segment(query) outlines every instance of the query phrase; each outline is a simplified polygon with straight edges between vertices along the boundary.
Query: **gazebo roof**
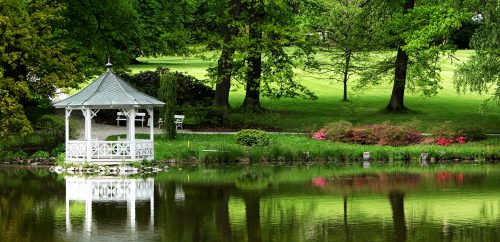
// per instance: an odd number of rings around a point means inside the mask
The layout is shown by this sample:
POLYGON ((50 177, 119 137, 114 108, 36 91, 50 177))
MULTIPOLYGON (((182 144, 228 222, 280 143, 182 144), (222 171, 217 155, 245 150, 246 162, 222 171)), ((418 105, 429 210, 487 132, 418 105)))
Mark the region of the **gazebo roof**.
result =
POLYGON ((159 107, 164 105, 164 103, 150 96, 140 92, 128 84, 111 70, 112 65, 108 63, 106 66, 108 68, 106 72, 86 87, 76 94, 54 104, 54 107, 58 108, 75 107, 92 107, 106 109, 114 109, 136 107, 159 107))

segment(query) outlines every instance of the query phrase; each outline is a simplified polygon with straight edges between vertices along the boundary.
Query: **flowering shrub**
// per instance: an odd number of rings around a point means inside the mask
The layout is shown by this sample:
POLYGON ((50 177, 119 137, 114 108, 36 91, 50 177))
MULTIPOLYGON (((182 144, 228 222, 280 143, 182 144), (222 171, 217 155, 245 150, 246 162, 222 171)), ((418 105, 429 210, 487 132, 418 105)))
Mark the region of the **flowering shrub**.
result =
POLYGON ((466 142, 465 138, 466 137, 460 136, 456 138, 446 138, 440 137, 442 138, 436 138, 435 141, 437 145, 447 146, 451 144, 456 143, 462 144, 466 142))
POLYGON ((415 144, 419 143, 422 139, 421 133, 402 125, 393 125, 388 122, 385 122, 380 124, 368 125, 354 128, 351 123, 344 121, 340 121, 338 122, 329 124, 324 128, 317 132, 313 133, 313 139, 324 140, 326 139, 338 142, 342 142, 362 144, 369 144, 386 145, 397 146, 415 144))
POLYGON ((318 131, 313 133, 312 138, 316 140, 325 140, 327 139, 327 135, 324 130, 325 129, 322 129, 318 131))

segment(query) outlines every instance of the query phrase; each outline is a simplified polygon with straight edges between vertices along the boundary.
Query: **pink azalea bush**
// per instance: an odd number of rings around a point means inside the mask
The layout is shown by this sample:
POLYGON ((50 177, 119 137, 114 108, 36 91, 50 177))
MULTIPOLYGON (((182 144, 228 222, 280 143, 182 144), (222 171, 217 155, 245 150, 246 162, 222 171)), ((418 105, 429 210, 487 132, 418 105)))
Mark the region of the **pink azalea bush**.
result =
POLYGON ((325 140, 327 139, 327 135, 325 131, 323 129, 318 131, 312 134, 312 138, 316 140, 325 140))

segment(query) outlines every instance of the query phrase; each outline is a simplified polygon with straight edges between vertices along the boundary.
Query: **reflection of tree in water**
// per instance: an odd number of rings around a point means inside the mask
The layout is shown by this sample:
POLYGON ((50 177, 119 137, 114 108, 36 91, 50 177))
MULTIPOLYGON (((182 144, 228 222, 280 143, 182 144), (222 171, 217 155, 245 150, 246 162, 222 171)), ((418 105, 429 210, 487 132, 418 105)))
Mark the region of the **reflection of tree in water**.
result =
POLYGON ((392 191, 388 193, 391 206, 393 222, 394 226, 394 242, 401 242, 406 241, 407 237, 407 230, 405 221, 404 204, 404 193, 397 191, 392 191))
POLYGON ((203 184, 182 184, 185 195, 183 204, 175 201, 175 197, 176 183, 164 183, 160 185, 164 196, 160 196, 160 202, 158 208, 162 212, 157 214, 160 228, 163 228, 166 241, 212 241, 217 240, 222 242, 227 241, 232 241, 232 234, 229 217, 229 211, 228 207, 230 194, 233 189, 232 185, 222 184, 215 184, 211 185, 203 184))
POLYGON ((12 170, 10 171, 0 170, 0 241, 16 241, 31 240, 35 239, 39 241, 54 241, 58 240, 57 236, 54 232, 55 222, 55 209, 58 203, 58 199, 64 199, 64 183, 57 181, 57 176, 52 175, 47 171, 32 171, 25 169, 20 170, 12 170))

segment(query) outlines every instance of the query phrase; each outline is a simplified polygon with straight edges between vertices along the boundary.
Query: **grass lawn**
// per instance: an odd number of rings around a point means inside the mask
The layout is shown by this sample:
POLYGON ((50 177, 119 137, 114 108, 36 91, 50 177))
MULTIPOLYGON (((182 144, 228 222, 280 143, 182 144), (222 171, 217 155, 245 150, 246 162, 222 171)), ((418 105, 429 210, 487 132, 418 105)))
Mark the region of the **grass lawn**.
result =
MULTIPOLYGON (((434 126, 449 120, 454 127, 468 127, 477 126, 482 128, 489 133, 500 133, 500 110, 495 107, 490 113, 484 114, 479 113, 481 104, 489 96, 469 93, 463 94, 458 94, 453 87, 453 72, 459 63, 467 59, 472 52, 463 50, 456 53, 457 61, 442 57, 442 88, 437 96, 425 98, 418 94, 407 93, 405 101, 406 105, 412 112, 405 114, 392 114, 381 112, 389 101, 392 85, 388 83, 360 90, 349 89, 351 102, 342 102, 342 83, 334 83, 324 79, 318 79, 319 75, 306 74, 301 70, 297 70, 299 80, 318 95, 319 99, 315 101, 298 99, 291 99, 271 100, 267 98, 262 98, 262 106, 270 111, 259 115, 231 114, 235 122, 247 122, 256 127, 273 128, 286 131, 309 131, 318 129, 328 122, 339 120, 345 120, 361 124, 377 123, 387 120, 397 123, 415 119, 421 121, 420 131, 426 132, 434 126)), ((130 65, 131 72, 137 72, 155 69, 159 66, 167 67, 173 70, 183 72, 201 79, 206 79, 206 69, 215 61, 208 61, 198 57, 169 57, 147 58, 138 59, 144 64, 130 65)), ((240 85, 234 84, 230 96, 231 107, 238 108, 244 98, 244 88, 240 85)))
MULTIPOLYGON (((431 158, 438 161, 458 159, 463 160, 472 160, 476 162, 500 160, 500 138, 489 138, 484 141, 446 146, 430 145, 415 145, 398 147, 386 146, 349 144, 314 140, 304 135, 281 135, 275 134, 271 135, 271 145, 267 147, 246 147, 236 144, 234 135, 208 135, 178 134, 178 138, 174 140, 163 140, 160 134, 155 137, 155 159, 159 160, 198 161, 221 163, 238 161, 259 162, 295 162, 324 161, 342 164, 349 164, 361 160, 363 152, 370 152, 373 160, 386 164, 403 165, 409 162, 418 163, 421 153, 428 153, 431 158)), ((138 137, 149 138, 149 134, 139 134, 138 137)), ((116 140, 118 136, 111 136, 107 140, 116 140)))

